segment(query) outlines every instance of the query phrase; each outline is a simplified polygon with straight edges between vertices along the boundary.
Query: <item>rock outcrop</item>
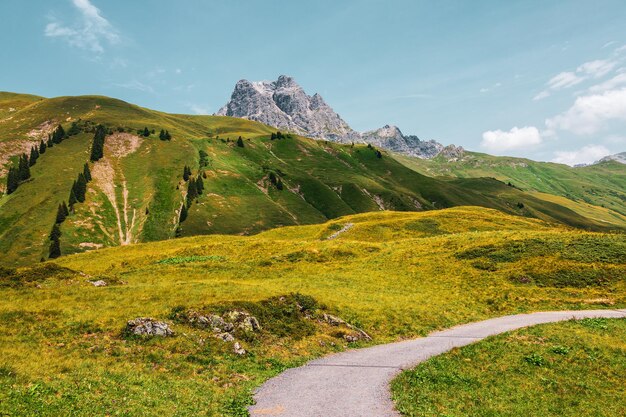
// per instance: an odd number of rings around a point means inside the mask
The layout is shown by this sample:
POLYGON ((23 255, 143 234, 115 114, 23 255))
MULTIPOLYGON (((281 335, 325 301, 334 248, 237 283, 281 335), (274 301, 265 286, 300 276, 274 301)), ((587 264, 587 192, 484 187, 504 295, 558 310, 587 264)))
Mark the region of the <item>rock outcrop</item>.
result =
POLYGON ((352 129, 317 93, 310 97, 291 77, 280 75, 276 81, 251 82, 247 80, 241 80, 237 83, 228 103, 215 114, 236 117, 257 121, 280 129, 289 131, 308 137, 342 143, 367 143, 391 151, 422 158, 433 158, 449 148, 449 154, 463 154, 463 148, 452 145, 445 147, 434 140, 424 141, 413 135, 403 135, 398 127, 388 125, 376 130, 360 133, 352 129))
POLYGON ((173 336, 174 333, 167 323, 150 318, 137 318, 127 322, 125 330, 127 334, 138 336, 159 336, 164 337, 173 336))

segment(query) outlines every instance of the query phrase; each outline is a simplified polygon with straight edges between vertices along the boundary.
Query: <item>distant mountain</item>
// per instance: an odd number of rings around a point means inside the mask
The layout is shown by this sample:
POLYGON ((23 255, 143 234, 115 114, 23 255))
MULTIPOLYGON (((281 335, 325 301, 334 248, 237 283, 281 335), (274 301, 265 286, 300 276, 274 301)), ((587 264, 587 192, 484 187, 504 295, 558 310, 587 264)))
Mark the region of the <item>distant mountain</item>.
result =
POLYGON ((446 157, 453 158, 461 156, 464 148, 452 146, 445 147, 434 140, 424 141, 413 135, 405 136, 397 126, 387 125, 379 129, 362 133, 353 130, 317 93, 310 97, 291 77, 280 75, 276 81, 251 82, 247 80, 240 80, 236 85, 229 102, 215 114, 218 115, 236 117, 257 121, 277 128, 291 131, 308 137, 342 143, 367 143, 377 147, 412 156, 423 158, 432 158, 443 153, 446 157))
POLYGON ((595 162, 594 164, 605 162, 613 161, 618 162, 624 164, 626 164, 626 152, 623 152, 615 154, 606 156, 595 162))

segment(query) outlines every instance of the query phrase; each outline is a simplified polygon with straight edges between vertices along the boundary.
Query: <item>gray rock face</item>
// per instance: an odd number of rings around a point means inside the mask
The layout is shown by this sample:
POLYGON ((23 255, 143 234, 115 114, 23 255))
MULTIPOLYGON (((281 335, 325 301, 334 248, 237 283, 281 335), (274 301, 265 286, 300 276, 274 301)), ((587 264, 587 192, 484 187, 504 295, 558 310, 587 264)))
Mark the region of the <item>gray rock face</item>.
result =
POLYGON ((618 162, 624 164, 626 164, 626 152, 623 152, 611 155, 602 158, 598 161, 594 164, 605 162, 613 161, 618 162))
POLYGON ((247 80, 240 80, 236 85, 229 102, 215 114, 220 115, 243 118, 258 121, 277 128, 291 131, 306 136, 340 142, 351 142, 351 138, 358 139, 358 134, 351 129, 345 121, 327 105, 319 94, 308 96, 300 86, 290 77, 281 75, 275 82, 251 82, 247 80))
MULTIPOLYGON (((379 129, 362 133, 354 131, 317 93, 309 97, 302 88, 290 77, 282 75, 276 81, 251 82, 247 80, 240 80, 236 85, 229 102, 215 114, 219 115, 237 117, 261 122, 279 129, 293 132, 308 137, 342 143, 368 143, 387 150, 421 158, 433 158, 446 149, 443 145, 433 140, 423 141, 412 135, 406 136, 395 126, 387 125, 379 129)), ((453 147, 449 152, 462 155, 463 148, 453 147)))
POLYGON ((159 336, 164 337, 173 336, 174 333, 167 323, 150 318, 136 318, 136 319, 128 321, 126 325, 126 331, 131 334, 139 336, 159 336))

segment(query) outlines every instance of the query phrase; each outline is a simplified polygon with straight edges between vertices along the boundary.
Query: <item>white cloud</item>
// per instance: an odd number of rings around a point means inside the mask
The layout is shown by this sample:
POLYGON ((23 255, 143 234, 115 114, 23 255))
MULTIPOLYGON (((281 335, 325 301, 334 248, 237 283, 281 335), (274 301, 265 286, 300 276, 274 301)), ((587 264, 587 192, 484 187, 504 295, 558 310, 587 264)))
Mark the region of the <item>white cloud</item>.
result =
POLYGON ((616 63, 612 61, 606 60, 594 60, 583 64, 577 68, 577 72, 587 75, 594 78, 599 78, 607 74, 615 67, 616 63))
POLYGON ((548 81, 547 86, 548 84, 549 89, 556 90, 564 88, 568 88, 578 84, 584 80, 584 78, 575 74, 574 72, 561 72, 548 81))
POLYGON ((575 72, 572 71, 562 72, 553 77, 546 83, 547 88, 534 96, 533 99, 535 101, 543 99, 550 96, 550 92, 569 88, 579 84, 585 80, 601 78, 611 72, 617 64, 617 62, 613 60, 595 60, 586 62, 577 67, 575 72))
POLYGON ((549 92, 544 90, 545 91, 542 91, 533 97, 533 99, 534 101, 541 100, 550 96, 550 94, 549 92))
POLYGON ((493 152, 499 152, 517 149, 526 149, 542 143, 542 138, 540 132, 536 127, 532 126, 522 127, 523 128, 514 127, 509 131, 496 130, 483 132, 481 146, 493 152))
POLYGON ((567 111, 552 118, 546 120, 547 129, 552 131, 559 130, 565 130, 580 135, 586 135, 593 134, 605 127, 606 123, 611 120, 626 120, 626 88, 618 90, 612 90, 606 91, 601 94, 597 94, 578 97, 572 106, 567 111))
POLYGON ((617 75, 610 79, 603 82, 599 84, 594 85, 589 88, 589 91, 593 93, 599 93, 615 89, 624 85, 626 85, 626 72, 624 72, 620 68, 617 75))
POLYGON ((120 42, 120 37, 116 29, 111 25, 109 21, 102 16, 100 10, 87 0, 72 0, 73 4, 78 10, 80 14, 80 20, 74 25, 70 27, 58 21, 53 21, 47 25, 44 32, 46 37, 56 37, 64 39, 72 46, 98 53, 103 53, 104 48, 101 41, 105 40, 110 44, 114 44, 120 42))
POLYGON ((551 162, 566 164, 571 166, 579 164, 586 164, 594 162, 611 153, 606 147, 599 145, 589 145, 574 151, 559 151, 555 152, 555 156, 551 162))

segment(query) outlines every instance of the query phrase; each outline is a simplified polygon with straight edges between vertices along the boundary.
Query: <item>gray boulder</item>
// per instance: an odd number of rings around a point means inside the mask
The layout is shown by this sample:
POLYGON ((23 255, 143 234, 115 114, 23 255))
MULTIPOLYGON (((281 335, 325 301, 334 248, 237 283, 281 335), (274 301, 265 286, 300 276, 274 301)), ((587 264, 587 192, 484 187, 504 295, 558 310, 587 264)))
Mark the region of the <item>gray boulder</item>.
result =
POLYGON ((153 336, 166 337, 173 336, 174 333, 167 323, 150 318, 137 318, 127 322, 126 327, 126 331, 127 333, 139 336, 153 336))

